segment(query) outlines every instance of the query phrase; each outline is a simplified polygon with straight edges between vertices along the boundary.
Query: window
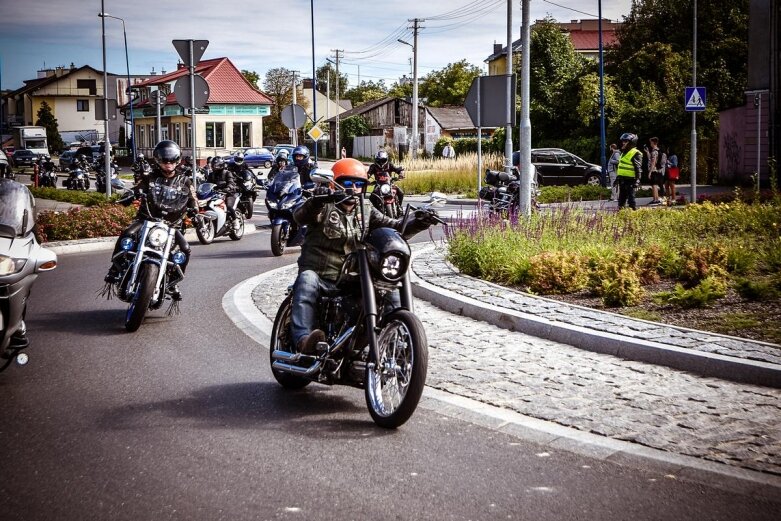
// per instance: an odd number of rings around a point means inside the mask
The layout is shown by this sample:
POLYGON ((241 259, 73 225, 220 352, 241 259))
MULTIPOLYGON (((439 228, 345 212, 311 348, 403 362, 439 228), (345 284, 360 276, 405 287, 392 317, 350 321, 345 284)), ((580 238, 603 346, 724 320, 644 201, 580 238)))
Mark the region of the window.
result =
POLYGON ((250 140, 251 132, 251 123, 241 122, 233 123, 233 148, 243 147, 247 147, 251 146, 250 140))
POLYGON ((80 112, 89 112, 89 101, 88 99, 80 100, 82 99, 77 99, 77 111, 80 112))
POLYGON ((220 122, 208 122, 206 125, 206 147, 217 148, 224 148, 224 123, 220 122))
POLYGON ((96 80, 94 79, 77 79, 77 89, 87 89, 90 95, 97 95, 96 80))
POLYGON ((182 146, 181 133, 181 125, 180 123, 176 123, 173 125, 174 129, 174 141, 181 146, 182 146))
POLYGON ((146 141, 145 143, 146 136, 145 129, 145 125, 138 125, 137 128, 137 132, 138 138, 136 144, 137 146, 142 147, 146 146, 146 141))

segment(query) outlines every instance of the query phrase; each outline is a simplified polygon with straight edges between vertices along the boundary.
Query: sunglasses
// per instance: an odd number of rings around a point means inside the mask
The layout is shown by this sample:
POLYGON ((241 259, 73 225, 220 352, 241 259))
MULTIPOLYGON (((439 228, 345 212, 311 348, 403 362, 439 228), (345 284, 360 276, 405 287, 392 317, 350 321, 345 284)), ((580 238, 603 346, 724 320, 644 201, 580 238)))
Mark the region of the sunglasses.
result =
POLYGON ((178 159, 174 160, 171 160, 161 159, 157 161, 159 162, 157 163, 164 164, 174 164, 178 163, 178 159))
POLYGON ((352 188, 350 187, 358 188, 362 188, 367 183, 363 181, 358 181, 346 180, 342 182, 342 184, 345 188, 352 188))

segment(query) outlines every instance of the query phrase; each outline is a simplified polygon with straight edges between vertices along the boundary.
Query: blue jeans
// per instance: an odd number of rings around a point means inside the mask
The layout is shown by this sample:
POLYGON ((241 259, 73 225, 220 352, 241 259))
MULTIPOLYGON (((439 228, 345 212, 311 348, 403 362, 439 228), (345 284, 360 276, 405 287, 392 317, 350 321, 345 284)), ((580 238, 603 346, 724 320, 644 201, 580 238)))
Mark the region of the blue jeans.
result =
MULTIPOLYGON (((315 328, 317 320, 317 300, 322 293, 334 295, 338 292, 335 281, 323 280, 314 270, 307 270, 299 272, 293 288, 291 330, 295 346, 315 328)), ((378 307, 383 306, 386 313, 400 306, 400 294, 397 289, 388 295, 383 302, 378 302, 378 307)))

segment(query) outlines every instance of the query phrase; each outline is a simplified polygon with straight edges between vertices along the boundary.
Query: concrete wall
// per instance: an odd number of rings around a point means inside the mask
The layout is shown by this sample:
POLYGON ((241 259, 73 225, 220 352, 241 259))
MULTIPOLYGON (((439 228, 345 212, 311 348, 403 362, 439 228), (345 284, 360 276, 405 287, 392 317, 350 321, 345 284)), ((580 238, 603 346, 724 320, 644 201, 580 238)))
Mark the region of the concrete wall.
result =
POLYGON ((744 106, 721 112, 719 120, 719 179, 726 181, 741 181, 747 178, 757 171, 757 149, 759 145, 760 161, 760 175, 763 182, 769 178, 768 156, 769 150, 769 119, 770 113, 767 93, 762 100, 761 113, 754 105, 754 95, 748 95, 744 106), (757 130, 758 121, 761 126, 758 134, 757 130))

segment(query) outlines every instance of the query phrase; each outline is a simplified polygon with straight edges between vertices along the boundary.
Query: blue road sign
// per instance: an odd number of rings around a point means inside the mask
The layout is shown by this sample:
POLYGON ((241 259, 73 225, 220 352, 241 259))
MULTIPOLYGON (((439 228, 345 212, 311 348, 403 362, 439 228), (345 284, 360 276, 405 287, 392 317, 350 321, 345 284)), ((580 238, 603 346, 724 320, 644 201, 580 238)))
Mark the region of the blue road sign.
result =
POLYGON ((706 87, 685 87, 685 111, 704 111, 706 107, 706 87))

